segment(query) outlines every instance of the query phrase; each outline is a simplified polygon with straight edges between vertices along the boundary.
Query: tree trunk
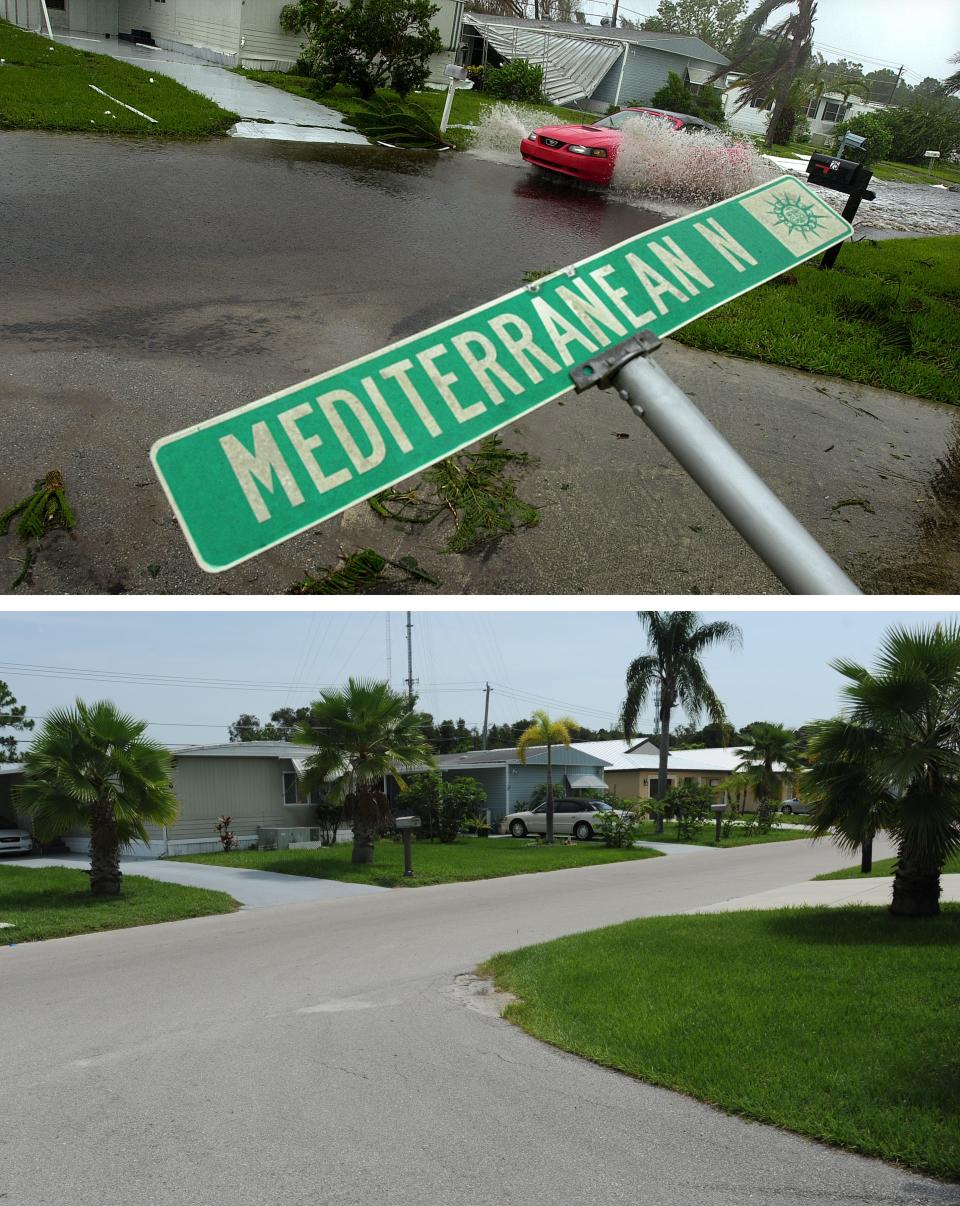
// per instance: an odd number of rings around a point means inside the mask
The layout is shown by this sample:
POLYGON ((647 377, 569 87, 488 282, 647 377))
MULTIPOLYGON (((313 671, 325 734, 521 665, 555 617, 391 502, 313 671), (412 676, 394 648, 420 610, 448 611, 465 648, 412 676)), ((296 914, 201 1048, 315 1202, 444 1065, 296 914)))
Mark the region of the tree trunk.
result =
POLYGON ((546 808, 546 829, 545 840, 546 844, 552 844, 554 840, 554 809, 552 767, 552 746, 548 741, 547 746, 547 785, 546 808))
POLYGON ((797 74, 797 65, 803 42, 796 37, 792 42, 791 50, 779 79, 776 92, 774 106, 769 119, 764 145, 767 150, 771 149, 774 144, 776 132, 781 120, 783 112, 787 105, 787 99, 797 74))
POLYGON ((97 805, 93 811, 91 822, 90 853, 91 862, 90 873, 90 885, 92 894, 96 896, 118 896, 121 890, 122 874, 119 867, 120 855, 120 843, 111 803, 97 805))
POLYGON ((664 833, 664 823, 663 802, 667 789, 667 784, 671 711, 671 706, 662 704, 659 712, 660 728, 660 740, 658 778, 658 802, 659 808, 655 820, 655 836, 664 833))
POLYGON ((903 917, 926 917, 938 915, 940 911, 939 900, 941 888, 940 883, 940 867, 907 857, 900 853, 894 878, 892 902, 890 908, 891 915, 903 917))
POLYGON ((873 839, 872 836, 864 839, 861 849, 861 874, 869 874, 872 869, 873 861, 872 855, 873 847, 873 839))
POLYGON ((376 834, 375 829, 364 823, 355 820, 353 824, 353 843, 351 860, 352 864, 369 864, 373 862, 374 852, 374 845, 376 834))

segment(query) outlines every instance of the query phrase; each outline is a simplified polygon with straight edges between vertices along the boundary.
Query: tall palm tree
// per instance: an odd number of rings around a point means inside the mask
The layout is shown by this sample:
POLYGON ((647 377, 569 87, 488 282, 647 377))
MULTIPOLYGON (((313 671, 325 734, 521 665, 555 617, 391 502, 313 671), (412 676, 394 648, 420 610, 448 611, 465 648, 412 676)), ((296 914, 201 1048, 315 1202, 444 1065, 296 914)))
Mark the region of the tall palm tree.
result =
POLYGON ((730 63, 713 74, 711 82, 729 73, 743 73, 743 78, 736 83, 745 90, 741 106, 756 101, 767 103, 772 99, 773 103, 765 140, 766 148, 771 148, 797 76, 811 59, 817 0, 761 0, 743 20, 738 38, 729 53, 730 63), (764 28, 774 14, 785 6, 797 7, 769 29, 764 28))
POLYGON ((569 717, 552 720, 545 710, 536 710, 532 713, 534 722, 519 736, 516 748, 521 764, 525 764, 528 750, 536 746, 546 746, 547 752, 546 831, 545 842, 551 845, 554 839, 554 809, 552 763, 552 749, 554 745, 561 744, 569 748, 573 731, 580 727, 576 721, 569 717))
POLYGON ((749 741, 740 751, 742 759, 735 770, 744 774, 749 781, 758 805, 758 814, 765 818, 771 810, 771 801, 780 798, 783 773, 794 775, 801 765, 801 758, 794 733, 783 725, 769 722, 756 722, 747 729, 749 741))
POLYGON ((176 820, 179 808, 171 783, 173 761, 168 749, 144 736, 147 724, 119 711, 109 700, 88 705, 78 699, 73 709, 51 712, 24 758, 25 781, 18 793, 18 806, 33 817, 37 834, 43 841, 80 827, 90 829, 90 887, 95 896, 117 896, 121 890, 120 847, 135 838, 148 842, 146 824, 167 825, 176 820))
MULTIPOLYGON (((622 706, 620 720, 626 739, 633 735, 640 712, 651 697, 657 710, 660 748, 658 783, 658 799, 662 800, 666 792, 671 718, 677 703, 682 705, 688 721, 695 723, 704 711, 713 724, 724 725, 728 723, 724 707, 708 682, 700 656, 710 647, 720 644, 736 647, 743 641, 739 626, 727 621, 715 621, 700 625, 697 613, 689 611, 663 612, 638 612, 638 616, 647 634, 650 651, 634 660, 628 668, 626 678, 626 697, 622 706)), ((656 833, 663 833, 663 815, 657 814, 656 833)))
POLYGON ((403 788, 402 768, 412 765, 435 766, 433 754, 423 731, 421 716, 410 708, 407 695, 395 692, 386 681, 349 678, 347 688, 326 691, 310 707, 308 719, 299 721, 291 734, 291 741, 315 748, 316 752, 306 760, 304 779, 306 786, 324 789, 329 803, 342 806, 353 828, 352 863, 365 864, 373 861, 374 844, 379 827, 389 819, 389 803, 380 785, 388 774, 403 788))
POLYGON ((899 850, 890 912, 899 916, 930 916, 939 912, 940 876, 945 860, 960 848, 960 626, 952 623, 928 629, 895 628, 887 633, 880 648, 876 672, 842 659, 832 665, 850 681, 842 690, 848 704, 843 716, 814 724, 807 750, 813 764, 803 780, 802 794, 813 806, 814 831, 819 837, 832 829, 841 845, 855 850, 881 828, 890 832, 899 850))

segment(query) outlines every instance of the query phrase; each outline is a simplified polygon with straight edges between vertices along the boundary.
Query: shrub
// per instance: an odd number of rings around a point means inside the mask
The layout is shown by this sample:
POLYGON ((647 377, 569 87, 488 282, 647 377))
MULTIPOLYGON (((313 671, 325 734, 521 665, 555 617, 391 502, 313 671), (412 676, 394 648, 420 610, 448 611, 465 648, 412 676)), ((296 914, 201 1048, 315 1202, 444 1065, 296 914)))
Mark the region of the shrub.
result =
POLYGON ((319 828, 321 845, 326 846, 335 845, 338 831, 342 817, 342 807, 325 802, 316 806, 316 817, 319 828))
POLYGON ((389 87, 402 95, 422 87, 429 74, 429 57, 442 51, 442 38, 430 21, 439 9, 428 0, 349 0, 342 5, 336 0, 301 0, 281 8, 280 25, 287 33, 307 35, 301 59, 323 92, 339 83, 355 86, 364 98, 370 98, 378 88, 389 87))
POLYGON ((619 807, 597 814, 593 824, 594 831, 603 839, 605 846, 613 848, 623 848, 631 846, 641 833, 642 806, 639 801, 625 800, 619 803, 619 807))
POLYGON ((943 159, 960 150, 960 108, 946 99, 939 102, 926 98, 924 104, 897 108, 884 113, 883 118, 891 132, 893 142, 888 156, 897 161, 925 163, 924 150, 939 150, 943 159))
POLYGON ((423 839, 453 842, 469 817, 475 817, 486 804, 485 791, 474 778, 462 777, 446 782, 435 772, 415 776, 400 795, 400 807, 421 818, 422 824, 419 836, 423 839))
POLYGON ((215 825, 215 830, 221 843, 223 851, 228 852, 234 850, 237 846, 237 839, 235 834, 230 828, 232 821, 232 817, 228 815, 221 815, 215 825))
POLYGON ((686 780, 678 786, 668 790, 663 801, 665 810, 673 815, 677 825, 676 837, 681 841, 690 841, 698 835, 699 828, 711 813, 710 808, 714 798, 710 789, 686 780))
POLYGON ((505 100, 540 102, 544 99, 542 91, 543 81, 543 68, 522 59, 515 59, 498 68, 488 68, 484 77, 484 91, 496 99, 505 100))
POLYGON ((885 115, 866 113, 855 116, 851 121, 840 123, 835 130, 836 141, 834 150, 838 149, 843 136, 847 131, 866 138, 866 146, 856 150, 845 148, 844 157, 868 165, 875 162, 886 159, 890 156, 893 144, 893 133, 885 115))

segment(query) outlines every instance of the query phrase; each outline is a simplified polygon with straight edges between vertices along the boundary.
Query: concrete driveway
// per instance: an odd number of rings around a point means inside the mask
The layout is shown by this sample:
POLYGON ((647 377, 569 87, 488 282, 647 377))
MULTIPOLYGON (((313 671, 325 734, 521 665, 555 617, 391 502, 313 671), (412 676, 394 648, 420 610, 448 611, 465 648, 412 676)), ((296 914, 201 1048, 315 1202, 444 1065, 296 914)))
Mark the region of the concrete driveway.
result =
MULTIPOLYGON (((274 873, 251 869, 147 859, 121 860, 120 868, 124 875, 141 876, 159 881, 226 892, 247 909, 323 901, 390 891, 382 887, 274 873)), ((89 867, 89 858, 81 855, 16 860, 15 865, 39 868, 57 866, 85 869, 89 867)))
POLYGON ((280 138, 284 140, 368 145, 367 139, 347 126, 339 112, 321 104, 248 79, 229 70, 188 54, 121 41, 57 35, 54 39, 81 49, 92 50, 91 42, 96 43, 95 52, 131 62, 150 73, 168 76, 190 89, 207 97, 223 108, 247 120, 238 123, 228 132, 237 137, 280 138))

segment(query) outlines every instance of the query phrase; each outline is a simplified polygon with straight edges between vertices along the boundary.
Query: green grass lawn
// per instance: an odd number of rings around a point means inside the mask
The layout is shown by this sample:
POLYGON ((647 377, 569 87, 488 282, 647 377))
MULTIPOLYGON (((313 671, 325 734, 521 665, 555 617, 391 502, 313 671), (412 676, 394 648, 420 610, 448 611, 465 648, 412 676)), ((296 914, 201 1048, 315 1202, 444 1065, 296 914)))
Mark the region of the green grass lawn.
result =
POLYGON ((237 851, 226 853, 178 856, 177 861, 197 862, 240 867, 388 887, 412 887, 475 880, 640 859, 659 856, 658 852, 645 849, 613 850, 596 843, 546 846, 531 841, 461 838, 451 844, 413 843, 414 878, 403 878, 403 848, 399 842, 380 841, 376 844, 373 864, 355 866, 350 862, 352 845, 347 843, 312 851, 237 851))
POLYGON ((923 921, 894 920, 884 908, 804 909, 645 919, 497 956, 484 969, 518 998, 505 1015, 542 1040, 628 1074, 685 1093, 726 1110, 947 1179, 960 1181, 960 1020, 956 987, 960 977, 960 906, 947 906, 941 916, 923 921))
POLYGON ((6 60, 0 68, 0 128, 35 129, 192 137, 221 133, 238 119, 208 99, 159 74, 153 77, 133 64, 56 43, 0 20, 0 58, 6 60), (111 96, 158 120, 156 125, 94 91, 89 85, 95 85, 111 96))
MULTIPOLYGON (((807 838, 811 835, 807 831, 798 829, 774 829, 766 834, 753 833, 749 835, 739 832, 735 827, 730 837, 721 838, 720 846, 724 848, 733 848, 748 845, 787 841, 807 838)), ((651 820, 641 824, 638 840, 672 843, 679 843, 680 839, 676 836, 676 823, 666 821, 664 833, 658 836, 655 832, 655 823, 651 820)), ((714 846, 715 824, 709 823, 700 827, 693 841, 684 843, 714 846)))
POLYGON ((3 866, 0 870, 0 921, 14 923, 14 929, 0 929, 0 946, 113 929, 125 928, 235 911, 240 907, 227 893, 158 882, 141 876, 123 876, 121 897, 108 900, 91 896, 88 876, 84 871, 67 868, 34 868, 3 866))
MULTIPOLYGON (((320 93, 311 77, 276 71, 261 71, 238 68, 237 72, 248 78, 323 103, 347 115, 356 112, 361 102, 356 89, 339 84, 328 92, 320 93)), ((471 142, 471 132, 457 127, 477 124, 485 110, 497 103, 493 97, 473 90, 458 90, 455 95, 447 134, 448 140, 461 149, 471 142)), ((555 115, 563 122, 593 122, 599 115, 544 103, 529 105, 511 102, 517 109, 540 113, 547 112, 555 115)), ((428 89, 410 94, 409 99, 424 107, 439 123, 447 92, 428 89)))
MULTIPOLYGON (((960 166, 939 159, 931 171, 924 165, 908 164, 895 161, 879 161, 869 166, 873 174, 878 179, 898 182, 922 184, 947 184, 960 183, 960 166)), ((832 147, 820 146, 808 143, 775 144, 767 153, 761 136, 751 136, 760 152, 780 157, 795 155, 809 158, 812 153, 832 153, 832 147)))
POLYGON ((690 346, 843 378, 948 403, 960 404, 960 235, 845 244, 834 271, 820 272, 815 264, 806 264, 732 301, 675 333, 672 338, 690 346))
MULTIPOLYGON (((881 877, 893 876, 897 860, 892 858, 875 861, 871 870, 865 877, 861 871, 859 865, 854 866, 830 873, 824 873, 813 878, 817 880, 826 880, 881 877)), ((947 860, 943 870, 943 874, 960 874, 960 854, 956 854, 947 860)))

